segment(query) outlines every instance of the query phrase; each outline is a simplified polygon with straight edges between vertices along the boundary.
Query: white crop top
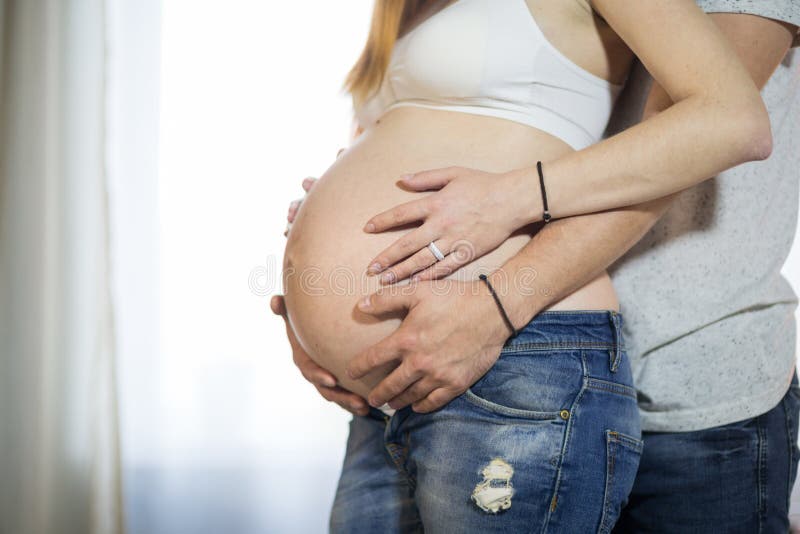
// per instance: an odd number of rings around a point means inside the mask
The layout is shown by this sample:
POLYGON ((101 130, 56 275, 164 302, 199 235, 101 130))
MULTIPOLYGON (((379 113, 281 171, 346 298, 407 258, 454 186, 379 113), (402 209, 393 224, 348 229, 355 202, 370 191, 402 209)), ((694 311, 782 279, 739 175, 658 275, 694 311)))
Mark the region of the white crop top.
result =
POLYGON ((417 106, 504 118, 538 128, 561 139, 577 150, 595 143, 601 138, 622 85, 612 83, 584 69, 563 54, 546 39, 524 0, 457 0, 423 21, 396 41, 386 73, 378 91, 354 111, 359 124, 365 128, 373 124, 385 112, 398 106, 417 106))

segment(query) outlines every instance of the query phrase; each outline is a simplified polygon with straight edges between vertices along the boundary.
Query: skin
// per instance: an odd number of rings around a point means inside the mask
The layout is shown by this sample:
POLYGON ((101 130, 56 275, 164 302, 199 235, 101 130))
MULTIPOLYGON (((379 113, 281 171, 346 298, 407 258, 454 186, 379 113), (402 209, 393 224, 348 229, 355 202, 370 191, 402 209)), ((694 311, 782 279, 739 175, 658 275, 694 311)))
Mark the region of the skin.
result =
MULTIPOLYGON (((559 220, 552 223, 536 235, 522 251, 503 266, 505 274, 516 272, 521 266, 533 266, 538 274, 533 295, 504 295, 504 304, 516 325, 524 324, 537 313, 604 269, 638 240, 668 207, 671 196, 619 210, 559 220)), ((788 49, 795 28, 787 24, 755 16, 735 14, 713 14, 709 16, 728 38, 758 89, 764 85, 788 49)), ((450 313, 447 321, 437 320, 435 307, 421 304, 434 298, 422 291, 401 299, 383 298, 372 299, 372 311, 397 308, 410 309, 406 320, 408 327, 404 333, 405 354, 436 354, 446 343, 449 353, 460 352, 461 346, 457 341, 475 342, 467 336, 460 340, 441 332, 426 332, 430 325, 458 330, 450 313)), ((451 394, 471 380, 468 365, 464 376, 452 378, 454 389, 432 396, 423 394, 427 387, 413 385, 425 381, 425 376, 425 367, 415 368, 396 382, 387 381, 371 393, 370 400, 378 404, 384 399, 392 398, 394 408, 414 401, 414 410, 423 411, 434 409, 451 394), (399 390, 409 378, 418 376, 419 370, 424 373, 409 387, 399 390)), ((294 346, 296 362, 306 377, 319 386, 333 377, 294 346)), ((673 103, 669 93, 658 84, 654 83, 645 108, 645 119, 650 120, 673 103)), ((326 389, 322 395, 355 413, 362 413, 367 409, 361 397, 342 390, 326 389)), ((463 324, 471 324, 473 308, 491 314, 484 317, 498 316, 497 311, 463 303, 470 313, 458 316, 463 324)), ((381 346, 386 353, 399 352, 394 344, 401 336, 395 336, 381 346)), ((499 338, 508 334, 499 323, 495 323, 499 338)), ((487 300, 484 295, 476 294, 471 300, 487 300)), ((429 358, 428 364, 435 370, 436 358, 429 358)), ((480 369, 484 362, 478 358, 479 364, 472 369, 480 369)), ((366 366, 376 361, 367 359, 366 366)))
MULTIPOLYGON (((535 282, 504 295, 504 304, 515 325, 522 326, 552 302, 580 285, 599 271, 605 269, 641 238, 666 210, 674 195, 619 210, 569 218, 551 223, 535 236, 521 252, 490 277, 493 282, 512 278, 520 269, 533 267, 538 275, 535 282)), ((732 43, 757 88, 762 88, 789 48, 793 33, 791 25, 755 16, 718 14, 711 18, 732 43)), ((404 380, 390 376, 371 392, 369 398, 372 403, 391 399, 390 406, 397 407, 412 403, 415 410, 424 412, 438 408, 451 399, 446 394, 417 386, 413 380, 404 380)), ((450 355, 470 349, 452 344, 446 347, 429 341, 444 338, 444 333, 429 331, 453 328, 440 316, 415 314, 411 308, 408 317, 425 327, 414 332, 422 342, 403 349, 407 352, 433 354, 447 351, 450 355)), ((647 102, 644 123, 654 121, 671 109, 672 95, 660 84, 654 85, 647 102)), ((382 341, 380 352, 369 350, 350 363, 356 375, 400 352, 391 342, 382 341)), ((382 297, 373 309, 375 313, 405 307, 409 297, 402 299, 382 297)), ((418 382, 426 380, 437 372, 438 363, 435 359, 431 367, 411 376, 418 382)), ((473 382, 474 375, 461 375, 455 380, 460 384, 473 382)))
MULTIPOLYGON (((366 276, 363 266, 372 255, 387 246, 406 230, 375 234, 362 233, 363 223, 374 209, 387 208, 420 194, 404 190, 396 185, 396 176, 405 170, 450 162, 459 162, 498 172, 528 163, 538 156, 552 156, 572 150, 562 141, 532 127, 499 118, 402 106, 382 115, 380 123, 369 128, 330 166, 304 200, 290 230, 284 257, 284 281, 287 315, 298 341, 314 360, 333 374, 340 386, 365 396, 391 369, 393 363, 357 378, 346 375, 346 364, 359 353, 394 332, 401 323, 401 313, 377 317, 356 307, 357 301, 379 288, 377 278, 366 276), (469 132, 468 136, 452 136, 453 131, 469 132)), ((499 268, 528 242, 535 227, 516 233, 489 253, 478 257, 448 279, 445 290, 470 293, 469 281, 477 279, 479 273, 491 273, 499 268)), ((609 279, 605 273, 558 304, 569 309, 612 308, 618 305, 609 279)), ((488 306, 475 317, 490 315, 488 306)), ((392 291, 403 290, 399 284, 392 291)))
MULTIPOLYGON (((771 134, 768 115, 755 83, 733 49, 728 46, 719 27, 691 1, 625 2, 618 0, 594 0, 594 7, 643 63, 672 103, 660 113, 614 136, 579 151, 542 162, 551 216, 558 218, 635 205, 681 191, 740 163, 767 158, 771 151, 771 134), (681 21, 676 28, 663 24, 663 20, 681 21)), ((403 279, 433 264, 432 254, 423 248, 432 241, 446 254, 453 251, 454 243, 467 241, 477 256, 493 249, 517 228, 542 220, 543 210, 540 189, 538 174, 533 165, 500 174, 456 166, 411 173, 400 178, 405 186, 416 191, 439 190, 435 193, 382 212, 365 222, 365 232, 380 232, 405 224, 423 222, 380 253, 368 264, 368 273, 382 273, 381 282, 388 283, 403 279)), ((466 262, 466 255, 452 254, 441 266, 455 270, 466 262)), ((430 278, 430 272, 420 274, 420 279, 430 278)))

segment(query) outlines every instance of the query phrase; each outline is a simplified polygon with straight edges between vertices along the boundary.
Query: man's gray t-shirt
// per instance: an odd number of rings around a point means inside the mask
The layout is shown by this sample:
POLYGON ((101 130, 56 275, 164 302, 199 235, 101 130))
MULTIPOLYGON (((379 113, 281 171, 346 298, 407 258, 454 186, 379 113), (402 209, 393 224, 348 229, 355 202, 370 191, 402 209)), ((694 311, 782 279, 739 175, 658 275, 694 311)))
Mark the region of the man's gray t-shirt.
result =
MULTIPOLYGON (((740 165, 682 193, 664 216, 643 239, 609 270, 620 299, 627 348, 633 367, 644 431, 690 431, 721 425, 759 415, 774 407, 787 391, 795 363, 795 309, 799 300, 780 272, 791 248, 797 220, 800 173, 800 47, 800 37, 796 37, 792 47, 761 93, 770 115, 774 144, 770 158, 740 165)), ((800 0, 695 0, 707 12, 749 13, 800 25, 800 0)), ((652 79, 637 60, 605 134, 608 137, 638 122, 652 79)))

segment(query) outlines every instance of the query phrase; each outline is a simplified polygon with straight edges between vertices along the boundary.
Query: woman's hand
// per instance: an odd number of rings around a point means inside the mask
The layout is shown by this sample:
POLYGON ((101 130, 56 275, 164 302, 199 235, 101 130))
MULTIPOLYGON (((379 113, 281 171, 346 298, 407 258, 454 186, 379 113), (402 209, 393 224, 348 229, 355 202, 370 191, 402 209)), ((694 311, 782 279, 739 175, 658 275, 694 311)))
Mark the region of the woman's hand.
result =
POLYGON ((390 362, 399 362, 398 366, 371 391, 368 397, 370 405, 377 407, 387 402, 395 410, 410 405, 416 412, 429 412, 442 406, 465 391, 490 369, 498 357, 505 341, 510 334, 488 289, 481 281, 467 282, 448 280, 444 282, 422 282, 382 289, 359 302, 358 307, 363 312, 377 316, 393 311, 408 310, 407 314, 399 328, 388 337, 359 354, 348 364, 347 371, 351 378, 358 379, 377 367, 390 362), (441 289, 447 284, 446 292, 441 289))
POLYGON ((302 348, 298 342, 289 323, 286 319, 286 311, 284 299, 279 295, 274 295, 269 303, 274 314, 282 316, 285 323, 287 336, 292 349, 294 362, 306 380, 313 384, 322 397, 329 401, 334 402, 355 415, 366 415, 369 407, 363 398, 338 386, 335 377, 326 370, 315 363, 302 348))
POLYGON ((387 284, 402 280, 414 274, 418 282, 446 276, 478 257, 485 255, 500 245, 515 231, 529 222, 532 211, 536 209, 538 191, 531 189, 519 172, 496 173, 454 166, 410 174, 401 178, 401 183, 413 191, 439 190, 425 197, 396 206, 371 218, 364 227, 365 232, 376 233, 413 222, 424 221, 422 225, 404 235, 374 258, 367 269, 368 274, 381 274, 381 282, 387 284), (433 241, 445 258, 438 262, 427 246, 433 241))
MULTIPOLYGON (((368 411, 368 406, 365 399, 353 393, 338 386, 335 377, 325 369, 315 363, 301 347, 286 317, 286 310, 283 295, 274 295, 269 303, 274 314, 283 316, 287 334, 293 354, 293 361, 304 377, 308 381, 315 387, 322 397, 329 401, 334 402, 355 415, 366 415, 368 411)), ((287 236, 303 198, 291 201, 287 215, 287 227, 283 235, 287 236)), ((302 183, 302 187, 307 194, 318 179, 311 177, 306 177, 302 183)), ((338 157, 345 149, 340 149, 336 156, 338 157)))
MULTIPOLYGON (((283 235, 287 237, 295 218, 300 206, 303 201, 303 198, 292 200, 290 203, 287 215, 287 225, 283 235)), ((308 177, 302 181, 302 187, 307 194, 316 182, 318 178, 308 177)))
MULTIPOLYGON (((303 198, 293 200, 290 204, 287 215, 287 226, 284 232, 284 236, 288 236, 292 224, 296 216, 300 206, 303 201, 303 198)), ((302 187, 307 194, 316 182, 318 178, 308 177, 302 181, 302 187)), ((337 153, 337 158, 347 149, 345 148, 340 148, 337 153)))

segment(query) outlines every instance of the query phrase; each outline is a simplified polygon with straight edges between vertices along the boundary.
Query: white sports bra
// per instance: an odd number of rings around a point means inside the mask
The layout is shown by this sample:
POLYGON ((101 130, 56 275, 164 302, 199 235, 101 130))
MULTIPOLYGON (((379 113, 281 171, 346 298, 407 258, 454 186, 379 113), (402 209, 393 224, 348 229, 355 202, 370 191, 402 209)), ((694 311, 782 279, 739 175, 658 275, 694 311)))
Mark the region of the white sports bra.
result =
POLYGON ((601 138, 622 85, 612 83, 588 71, 565 56, 546 39, 524 0, 456 0, 419 24, 396 41, 386 73, 377 92, 354 111, 359 124, 365 128, 373 124, 385 112, 398 106, 417 106, 504 118, 538 128, 561 139, 577 150, 595 143, 601 138))

